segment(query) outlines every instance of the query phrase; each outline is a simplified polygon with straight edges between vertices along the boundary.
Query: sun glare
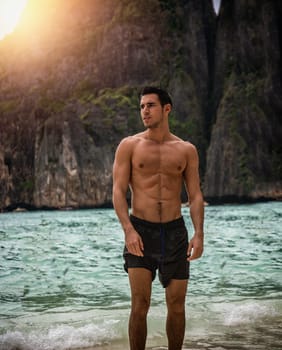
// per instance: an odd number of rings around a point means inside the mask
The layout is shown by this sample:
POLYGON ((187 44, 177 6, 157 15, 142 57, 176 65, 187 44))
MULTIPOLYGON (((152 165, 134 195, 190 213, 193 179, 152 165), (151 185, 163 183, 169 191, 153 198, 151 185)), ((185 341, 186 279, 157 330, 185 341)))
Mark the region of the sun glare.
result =
POLYGON ((0 0, 0 40, 4 38, 7 35, 11 33, 14 29, 27 2, 27 0, 0 0))

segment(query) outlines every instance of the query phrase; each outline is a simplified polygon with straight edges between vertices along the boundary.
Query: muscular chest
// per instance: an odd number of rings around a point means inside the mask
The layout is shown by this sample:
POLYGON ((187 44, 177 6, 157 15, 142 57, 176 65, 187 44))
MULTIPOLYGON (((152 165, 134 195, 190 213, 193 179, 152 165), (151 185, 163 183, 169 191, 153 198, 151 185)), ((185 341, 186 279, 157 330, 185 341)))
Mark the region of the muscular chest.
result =
POLYGON ((168 174, 181 174, 184 170, 186 166, 186 161, 184 156, 175 143, 160 144, 153 142, 145 142, 141 145, 138 145, 134 151, 132 159, 132 163, 133 169, 138 171, 139 173, 150 174, 159 173, 168 174))

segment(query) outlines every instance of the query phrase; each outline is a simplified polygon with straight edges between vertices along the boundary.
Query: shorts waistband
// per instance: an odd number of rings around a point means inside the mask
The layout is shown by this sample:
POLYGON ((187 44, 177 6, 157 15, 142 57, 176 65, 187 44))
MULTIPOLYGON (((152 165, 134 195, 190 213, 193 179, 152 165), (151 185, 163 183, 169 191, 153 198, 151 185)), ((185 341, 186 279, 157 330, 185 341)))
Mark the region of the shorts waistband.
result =
POLYGON ((184 221, 183 216, 171 221, 163 223, 161 221, 160 223, 152 222, 142 219, 139 218, 131 214, 130 215, 130 219, 132 223, 136 223, 137 224, 139 223, 145 226, 147 226, 151 228, 153 227, 158 228, 168 229, 175 228, 181 226, 183 227, 184 223, 185 225, 184 221))

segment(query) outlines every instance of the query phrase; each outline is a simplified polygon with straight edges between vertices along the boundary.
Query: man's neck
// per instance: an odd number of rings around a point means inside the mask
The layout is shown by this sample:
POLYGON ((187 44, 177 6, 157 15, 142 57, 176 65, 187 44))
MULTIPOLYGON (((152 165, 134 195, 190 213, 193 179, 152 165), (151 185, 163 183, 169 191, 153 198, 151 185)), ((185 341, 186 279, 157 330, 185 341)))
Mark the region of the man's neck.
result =
POLYGON ((162 130, 155 128, 157 129, 147 129, 147 131, 145 133, 145 138, 149 140, 154 141, 158 143, 162 143, 169 140, 171 135, 169 130, 162 130))

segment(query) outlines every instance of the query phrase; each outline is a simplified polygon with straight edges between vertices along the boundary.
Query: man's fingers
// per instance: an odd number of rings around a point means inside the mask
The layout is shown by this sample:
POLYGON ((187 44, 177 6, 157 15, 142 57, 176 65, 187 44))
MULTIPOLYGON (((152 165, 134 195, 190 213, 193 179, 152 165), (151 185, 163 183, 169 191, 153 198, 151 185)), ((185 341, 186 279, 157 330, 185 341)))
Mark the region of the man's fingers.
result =
POLYGON ((138 240, 138 241, 127 245, 127 248, 129 252, 130 253, 137 256, 144 256, 143 251, 144 248, 142 240, 138 240))
POLYGON ((187 252, 187 257, 189 258, 191 255, 192 249, 192 245, 190 241, 187 252))
POLYGON ((144 256, 143 252, 144 248, 142 239, 139 239, 138 244, 138 251, 139 255, 138 253, 139 256, 144 256))
POLYGON ((188 259, 186 260, 190 261, 200 258, 202 255, 203 250, 201 249, 196 249, 194 248, 192 253, 193 254, 189 256, 188 254, 188 259))

